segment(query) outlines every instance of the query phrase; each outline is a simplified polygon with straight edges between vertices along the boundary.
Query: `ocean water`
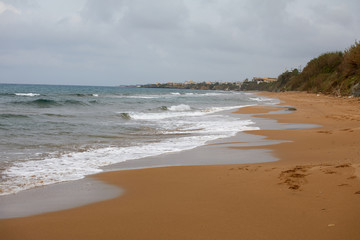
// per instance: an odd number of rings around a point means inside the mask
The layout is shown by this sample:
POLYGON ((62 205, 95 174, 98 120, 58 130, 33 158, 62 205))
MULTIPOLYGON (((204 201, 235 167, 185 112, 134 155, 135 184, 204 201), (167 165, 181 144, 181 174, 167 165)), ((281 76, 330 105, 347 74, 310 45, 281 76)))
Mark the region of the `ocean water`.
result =
POLYGON ((88 175, 100 172, 102 167, 121 162, 172 152, 187 150, 203 145, 212 140, 234 136, 237 132, 259 128, 249 119, 242 119, 228 112, 244 106, 275 103, 273 99, 257 96, 251 93, 236 92, 165 89, 155 89, 116 87, 65 86, 0 84, 0 195, 6 195, 39 186, 80 179, 88 175))

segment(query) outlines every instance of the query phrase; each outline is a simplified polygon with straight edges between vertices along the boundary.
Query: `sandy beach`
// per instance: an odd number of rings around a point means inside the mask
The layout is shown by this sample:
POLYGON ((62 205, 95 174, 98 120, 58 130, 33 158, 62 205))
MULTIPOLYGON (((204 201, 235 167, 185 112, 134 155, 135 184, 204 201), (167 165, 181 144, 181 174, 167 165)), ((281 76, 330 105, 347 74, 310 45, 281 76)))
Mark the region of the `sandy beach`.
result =
POLYGON ((258 118, 271 118, 283 123, 298 123, 315 124, 323 126, 318 128, 283 130, 265 130, 251 131, 250 134, 265 136, 270 139, 287 141, 279 144, 253 147, 235 147, 222 144, 225 159, 227 149, 268 149, 280 161, 250 164, 166 167, 110 172, 92 176, 107 183, 121 187, 125 191, 120 197, 71 209, 28 217, 0 220, 0 239, 127 239, 277 239, 360 239, 360 101, 355 98, 339 98, 313 94, 288 92, 290 93, 262 93, 269 97, 279 98, 282 102, 278 107, 248 107, 239 109, 238 114, 253 114, 258 118), (294 108, 289 114, 267 114, 265 113, 286 109, 288 105, 294 108))

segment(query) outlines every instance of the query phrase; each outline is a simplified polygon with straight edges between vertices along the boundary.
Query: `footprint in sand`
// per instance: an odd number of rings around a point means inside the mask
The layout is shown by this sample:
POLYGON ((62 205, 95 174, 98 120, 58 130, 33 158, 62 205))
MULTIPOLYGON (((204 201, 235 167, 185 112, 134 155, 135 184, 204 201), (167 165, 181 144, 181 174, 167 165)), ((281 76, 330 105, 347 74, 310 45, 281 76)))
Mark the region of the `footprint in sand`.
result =
POLYGON ((351 167, 351 165, 349 164, 343 164, 335 166, 335 168, 344 168, 351 167))
POLYGON ((352 129, 341 129, 340 131, 350 132, 354 132, 354 130, 352 129))
POLYGON ((331 131, 317 131, 317 133, 329 134, 333 134, 332 133, 331 131))
POLYGON ((294 190, 301 190, 301 185, 307 182, 305 178, 307 175, 303 173, 307 172, 307 171, 309 167, 307 166, 296 166, 296 167, 281 172, 279 178, 280 179, 284 181, 280 183, 283 184, 287 184, 289 189, 294 190))

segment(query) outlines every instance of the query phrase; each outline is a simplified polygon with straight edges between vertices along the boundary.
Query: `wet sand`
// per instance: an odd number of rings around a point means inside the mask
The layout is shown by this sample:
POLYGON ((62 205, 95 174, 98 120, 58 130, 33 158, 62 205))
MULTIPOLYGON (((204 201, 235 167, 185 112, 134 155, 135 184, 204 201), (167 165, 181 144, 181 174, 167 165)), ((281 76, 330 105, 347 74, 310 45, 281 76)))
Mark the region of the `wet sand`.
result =
POLYGON ((270 97, 276 97, 297 109, 290 114, 262 114, 279 109, 252 107, 239 109, 240 114, 253 114, 260 119, 264 117, 274 119, 286 123, 306 123, 323 125, 319 128, 303 129, 250 131, 251 134, 265 136, 270 139, 285 141, 273 145, 259 146, 236 146, 224 143, 220 144, 223 149, 223 158, 227 158, 226 149, 236 150, 261 149, 270 150, 279 161, 262 163, 223 165, 164 167, 113 172, 96 175, 96 178, 125 189, 123 195, 117 198, 72 209, 23 218, 0 220, 0 232, 2 239, 360 239, 360 106, 359 99, 346 99, 302 93, 265 93, 270 97))

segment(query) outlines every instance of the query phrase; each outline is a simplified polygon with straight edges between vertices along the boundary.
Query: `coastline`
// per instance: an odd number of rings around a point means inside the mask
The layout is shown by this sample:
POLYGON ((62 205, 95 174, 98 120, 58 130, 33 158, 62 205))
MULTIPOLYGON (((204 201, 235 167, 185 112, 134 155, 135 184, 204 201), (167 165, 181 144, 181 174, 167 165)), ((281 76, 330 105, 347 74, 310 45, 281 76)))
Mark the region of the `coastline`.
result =
POLYGON ((175 167, 165 167, 102 173, 95 177, 107 183, 119 186, 126 190, 121 197, 73 209, 24 218, 0 220, 0 234, 6 239, 100 239, 118 239, 122 237, 126 239, 360 239, 359 203, 360 199, 360 163, 358 146, 360 146, 360 105, 357 99, 342 99, 303 93, 261 93, 267 96, 279 98, 297 109, 290 114, 271 114, 261 115, 273 110, 264 108, 244 108, 237 111, 242 114, 255 114, 257 118, 274 119, 282 123, 301 123, 323 125, 318 128, 279 130, 260 130, 248 132, 256 136, 265 136, 269 139, 285 141, 273 145, 259 146, 234 146, 224 143, 220 145, 225 148, 245 150, 265 149, 272 150, 274 155, 281 160, 265 163, 175 167))

